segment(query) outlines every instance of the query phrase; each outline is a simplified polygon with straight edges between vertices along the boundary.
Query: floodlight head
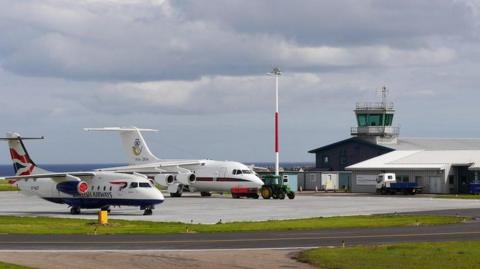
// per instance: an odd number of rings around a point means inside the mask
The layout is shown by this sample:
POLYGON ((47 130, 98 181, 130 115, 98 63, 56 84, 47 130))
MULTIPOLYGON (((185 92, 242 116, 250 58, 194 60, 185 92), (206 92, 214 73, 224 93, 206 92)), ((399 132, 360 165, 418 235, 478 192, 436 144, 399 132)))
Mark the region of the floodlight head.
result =
POLYGON ((281 75, 281 73, 282 73, 278 67, 274 67, 271 73, 271 74, 276 75, 281 75))

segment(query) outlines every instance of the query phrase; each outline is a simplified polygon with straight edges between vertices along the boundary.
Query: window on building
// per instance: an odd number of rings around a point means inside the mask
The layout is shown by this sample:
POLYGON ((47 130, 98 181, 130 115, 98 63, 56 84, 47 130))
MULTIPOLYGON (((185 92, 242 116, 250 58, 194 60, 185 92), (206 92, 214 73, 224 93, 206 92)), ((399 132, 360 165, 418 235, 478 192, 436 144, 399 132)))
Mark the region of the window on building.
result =
POLYGON ((323 156, 323 160, 324 164, 328 164, 329 160, 329 157, 327 156, 323 156))
POLYGON ((385 125, 387 126, 391 126, 393 121, 393 114, 385 114, 385 125))
POLYGON ((455 183, 454 176, 455 175, 449 175, 448 178, 449 184, 452 185, 455 183))
POLYGON ((361 114, 357 115, 358 126, 360 127, 364 127, 367 126, 367 115, 365 114, 361 114))
POLYGON ((369 115, 368 116, 368 122, 369 126, 382 126, 383 124, 383 114, 371 114, 369 115))

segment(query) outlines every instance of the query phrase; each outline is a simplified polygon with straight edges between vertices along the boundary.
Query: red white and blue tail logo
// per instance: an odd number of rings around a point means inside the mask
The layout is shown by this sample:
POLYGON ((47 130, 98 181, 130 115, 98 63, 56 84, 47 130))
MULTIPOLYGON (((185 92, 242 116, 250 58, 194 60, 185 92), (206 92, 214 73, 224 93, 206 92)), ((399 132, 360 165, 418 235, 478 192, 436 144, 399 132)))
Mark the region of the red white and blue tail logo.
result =
POLYGON ((10 147, 10 152, 13 163, 13 165, 16 175, 19 176, 31 175, 35 167, 35 165, 26 152, 24 155, 19 154, 15 149, 11 148, 10 147))

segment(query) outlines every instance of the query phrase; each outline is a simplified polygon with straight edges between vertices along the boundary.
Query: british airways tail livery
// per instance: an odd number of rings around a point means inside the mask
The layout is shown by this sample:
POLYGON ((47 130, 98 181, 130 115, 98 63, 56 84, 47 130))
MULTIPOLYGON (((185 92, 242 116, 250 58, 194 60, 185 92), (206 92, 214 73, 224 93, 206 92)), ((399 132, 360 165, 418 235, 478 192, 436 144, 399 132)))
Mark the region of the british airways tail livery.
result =
POLYGON ((137 174, 128 174, 122 173, 97 171, 93 172, 68 172, 60 173, 52 172, 39 168, 30 157, 22 140, 33 139, 43 139, 43 137, 37 138, 22 137, 16 133, 7 133, 6 138, 0 138, 0 140, 7 140, 16 176, 5 177, 9 182, 17 187, 24 193, 28 195, 35 195, 48 201, 61 204, 67 204, 70 208, 71 214, 80 214, 81 208, 100 208, 104 210, 110 210, 110 206, 137 206, 144 211, 144 215, 151 215, 155 205, 162 203, 164 198, 161 192, 155 188, 151 181, 145 176, 137 174))

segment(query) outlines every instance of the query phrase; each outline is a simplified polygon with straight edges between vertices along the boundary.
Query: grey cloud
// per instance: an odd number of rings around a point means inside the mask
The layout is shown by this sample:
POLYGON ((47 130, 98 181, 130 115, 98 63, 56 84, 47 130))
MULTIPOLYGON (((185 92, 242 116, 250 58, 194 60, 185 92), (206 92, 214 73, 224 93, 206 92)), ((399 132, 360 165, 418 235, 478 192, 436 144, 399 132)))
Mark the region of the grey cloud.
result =
POLYGON ((391 63, 410 65, 402 59, 419 59, 427 64, 437 64, 436 58, 442 58, 441 63, 454 59, 454 50, 449 48, 450 43, 428 44, 429 36, 442 35, 464 35, 470 29, 468 9, 461 5, 441 0, 430 11, 424 2, 409 2, 405 4, 370 1, 365 4, 355 1, 326 2, 304 1, 300 4, 295 1, 274 1, 245 1, 211 2, 207 5, 201 1, 183 2, 170 1, 160 5, 142 1, 134 1, 124 4, 120 2, 80 1, 74 3, 66 1, 7 1, 2 3, 5 7, 0 9, 0 28, 8 38, 0 40, 0 63, 4 69, 25 76, 57 77, 75 80, 104 81, 130 81, 193 80, 210 75, 244 75, 261 74, 275 65, 287 66, 293 72, 327 71, 348 68, 382 67, 391 63), (402 41, 411 44, 417 39, 422 40, 422 45, 414 48, 396 48, 402 41), (449 50, 451 57, 437 56, 449 50), (439 19, 446 16, 453 19, 447 21, 439 19), (466 29, 457 32, 452 29, 466 29))
POLYGON ((213 0, 207 6, 203 1, 186 0, 172 2, 180 10, 185 13, 186 17, 198 20, 213 21, 226 27, 230 27, 241 33, 273 33, 303 44, 316 45, 334 45, 349 46, 375 44, 386 44, 397 47, 402 46, 425 46, 431 37, 440 36, 453 36, 467 38, 473 36, 474 26, 474 12, 471 6, 461 1, 441 0, 437 1, 421 0, 392 1, 376 0, 361 1, 353 0, 327 1, 306 0, 296 1, 251 1, 235 0, 231 1, 213 0))

